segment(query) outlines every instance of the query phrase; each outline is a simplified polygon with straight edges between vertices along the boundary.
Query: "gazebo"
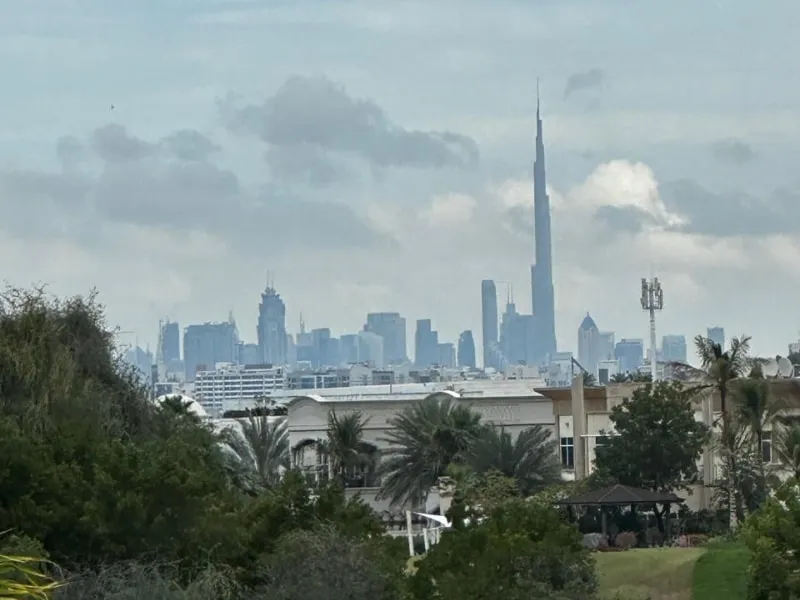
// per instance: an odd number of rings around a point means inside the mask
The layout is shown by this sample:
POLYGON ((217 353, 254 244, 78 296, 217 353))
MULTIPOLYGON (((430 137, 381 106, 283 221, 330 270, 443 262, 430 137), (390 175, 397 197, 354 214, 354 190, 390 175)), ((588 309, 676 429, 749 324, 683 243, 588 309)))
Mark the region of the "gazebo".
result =
POLYGON ((607 536, 606 514, 602 508, 612 506, 629 506, 633 509, 638 506, 664 504, 665 512, 668 516, 670 504, 680 504, 685 500, 670 492, 657 492, 618 484, 612 486, 590 491, 573 497, 556 502, 557 505, 572 507, 577 506, 593 506, 601 508, 601 523, 602 533, 607 536))

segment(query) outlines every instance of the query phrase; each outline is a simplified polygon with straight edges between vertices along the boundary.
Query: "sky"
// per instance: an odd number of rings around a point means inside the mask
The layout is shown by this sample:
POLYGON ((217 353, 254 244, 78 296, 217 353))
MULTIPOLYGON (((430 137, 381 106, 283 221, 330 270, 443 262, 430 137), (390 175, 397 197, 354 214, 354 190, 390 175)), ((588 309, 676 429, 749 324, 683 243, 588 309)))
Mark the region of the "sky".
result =
POLYGON ((398 311, 407 318, 410 354, 415 319, 431 318, 443 341, 456 341, 459 331, 472 329, 480 349, 480 281, 496 279, 502 308, 510 287, 520 312, 530 312, 530 264, 533 259, 532 182, 537 77, 540 84, 552 218, 558 349, 576 351, 578 326, 586 313, 618 338, 648 338, 648 318, 639 305, 640 277, 659 276, 666 304, 657 321, 658 333, 694 336, 717 324, 730 335, 750 334, 756 354, 784 354, 800 329, 800 87, 799 3, 780 0, 765 5, 737 0, 676 0, 667 4, 618 0, 455 0, 385 2, 346 0, 142 0, 126 3, 103 0, 33 0, 0 3, 0 68, 4 80, 0 139, 0 279, 18 287, 45 284, 54 295, 81 294, 96 288, 112 325, 131 341, 155 345, 158 319, 168 317, 184 325, 235 316, 243 340, 256 341, 257 305, 269 271, 287 306, 287 328, 295 333, 302 313, 308 327, 330 327, 335 335, 358 331, 370 311, 398 311))

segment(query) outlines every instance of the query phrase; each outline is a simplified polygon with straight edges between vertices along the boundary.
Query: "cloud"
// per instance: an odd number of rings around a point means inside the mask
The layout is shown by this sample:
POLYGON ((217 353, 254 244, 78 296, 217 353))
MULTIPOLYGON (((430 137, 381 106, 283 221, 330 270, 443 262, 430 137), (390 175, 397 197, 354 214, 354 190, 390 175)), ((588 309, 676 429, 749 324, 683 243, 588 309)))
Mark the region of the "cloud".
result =
POLYGON ((755 157, 755 153, 750 145, 736 139, 725 139, 714 142, 711 146, 712 155, 721 162, 728 163, 737 166, 741 166, 752 161, 755 157))
POLYGON ((172 133, 161 141, 161 146, 177 158, 182 160, 191 161, 204 161, 221 150, 221 147, 205 135, 195 130, 188 129, 184 129, 172 133))
POLYGON ((272 153, 272 165, 286 163, 274 158, 276 152, 306 152, 318 160, 322 153, 337 153, 357 157, 369 165, 378 168, 401 167, 437 169, 448 167, 473 167, 478 161, 478 146, 471 138, 452 132, 423 131, 406 129, 392 122, 382 109, 372 100, 352 98, 342 86, 326 78, 291 77, 273 95, 261 104, 252 104, 240 107, 229 101, 223 104, 223 114, 230 130, 237 133, 257 136, 268 145, 272 153))
POLYGON ((800 189, 778 188, 761 199, 742 192, 732 192, 718 193, 710 190, 693 180, 679 180, 663 184, 662 191, 665 205, 671 210, 684 216, 686 221, 683 228, 687 232, 727 237, 732 236, 750 236, 800 232, 800 189))
POLYGON ((439 228, 458 226, 468 223, 473 219, 478 201, 471 197, 463 194, 449 194, 442 196, 435 196, 432 200, 430 206, 420 211, 420 216, 430 227, 439 228))
POLYGON ((82 246, 98 248, 111 241, 121 228, 132 226, 155 232, 171 231, 178 235, 207 234, 219 239, 227 247, 248 253, 269 253, 274 260, 288 253, 324 248, 392 248, 392 236, 371 229, 369 222, 344 202, 305 195, 266 180, 259 190, 243 185, 236 173, 211 161, 211 156, 221 151, 220 146, 206 136, 190 130, 175 131, 155 143, 130 134, 124 127, 112 124, 101 127, 90 133, 86 144, 75 138, 61 138, 57 143, 57 151, 63 167, 61 171, 0 169, 0 207, 5 215, 0 227, 12 234, 41 239, 53 236, 74 241, 82 246), (68 168, 79 154, 88 164, 79 171, 68 168))
POLYGON ((574 93, 586 90, 601 87, 605 79, 605 72, 601 69, 597 68, 593 68, 586 71, 572 74, 568 78, 565 87, 563 96, 565 100, 574 93))

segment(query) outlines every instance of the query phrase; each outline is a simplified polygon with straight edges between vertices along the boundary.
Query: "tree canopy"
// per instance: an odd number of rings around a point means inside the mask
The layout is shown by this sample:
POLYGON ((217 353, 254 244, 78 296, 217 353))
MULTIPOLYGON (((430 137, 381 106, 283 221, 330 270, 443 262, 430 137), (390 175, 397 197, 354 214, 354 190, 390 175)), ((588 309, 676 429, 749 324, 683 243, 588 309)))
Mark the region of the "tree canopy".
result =
POLYGON ((610 417, 614 430, 603 446, 596 449, 596 464, 597 470, 622 484, 659 491, 671 491, 687 487, 697 479, 698 473, 697 463, 708 438, 708 427, 696 420, 694 408, 678 383, 658 382, 636 389, 631 397, 612 409, 610 417))

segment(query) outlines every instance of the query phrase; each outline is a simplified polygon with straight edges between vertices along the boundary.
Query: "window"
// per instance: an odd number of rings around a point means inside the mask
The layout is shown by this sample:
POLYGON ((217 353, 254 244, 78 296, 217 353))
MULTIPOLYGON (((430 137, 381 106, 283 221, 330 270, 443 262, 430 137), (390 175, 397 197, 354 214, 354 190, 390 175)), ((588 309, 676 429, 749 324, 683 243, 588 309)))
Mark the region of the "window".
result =
POLYGON ((574 441, 572 437, 561 437, 560 441, 561 463, 563 468, 570 469, 574 469, 574 441))
POLYGON ((762 435, 762 459, 764 463, 771 463, 773 459, 772 452, 772 431, 764 431, 762 435))
POLYGON ((595 440, 595 449, 603 447, 607 445, 609 440, 610 436, 606 435, 598 435, 595 440))

